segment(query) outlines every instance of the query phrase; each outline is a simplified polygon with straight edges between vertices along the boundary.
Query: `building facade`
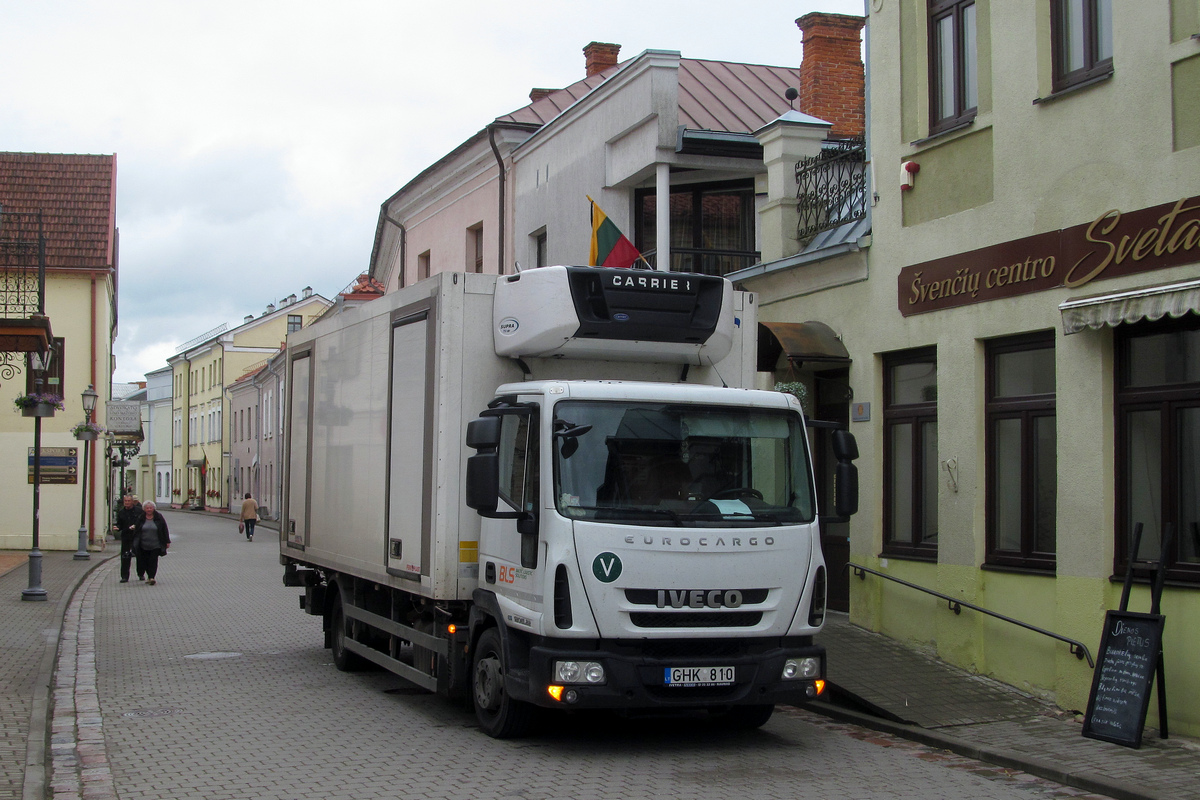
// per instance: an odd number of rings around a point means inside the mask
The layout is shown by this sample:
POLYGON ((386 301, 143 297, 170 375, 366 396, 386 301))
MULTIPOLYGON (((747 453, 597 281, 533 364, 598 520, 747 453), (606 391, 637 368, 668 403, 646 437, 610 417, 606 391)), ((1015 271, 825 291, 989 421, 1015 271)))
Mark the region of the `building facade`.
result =
MULTIPOLYGON (((184 344, 176 355, 168 359, 172 372, 172 410, 171 502, 173 507, 191 507, 227 511, 233 508, 234 474, 230 448, 231 424, 226 388, 243 376, 257 372, 280 348, 290 330, 297 330, 310 324, 330 306, 330 301, 306 288, 301 299, 292 294, 278 305, 272 304, 258 317, 248 316, 240 326, 229 330, 223 326, 184 344)), ((272 410, 264 406, 263 413, 268 415, 272 410)))
POLYGON ((39 548, 76 550, 80 526, 86 528, 89 541, 101 546, 108 528, 106 522, 108 465, 100 441, 85 447, 71 432, 85 418, 81 396, 90 384, 100 399, 91 420, 104 424, 105 402, 111 398, 112 351, 117 329, 118 236, 116 224, 116 156, 107 155, 70 155, 0 152, 0 278, 4 291, 0 301, 4 346, 0 353, 0 385, 11 413, 0 414, 0 481, 11 511, 0 523, 0 549, 29 549, 32 543, 32 480, 29 455, 33 446, 34 421, 16 412, 12 400, 35 389, 28 358, 10 328, 37 313, 40 294, 54 355, 42 376, 42 391, 61 397, 64 408, 41 421, 42 454, 73 460, 75 473, 51 477, 44 474, 40 493, 39 548), (45 258, 45 292, 38 285, 39 236, 45 258), (83 474, 85 449, 87 464, 86 498, 83 474))
MULTIPOLYGON (((1192 623, 1200 612, 1200 134, 1200 21, 1195 3, 1182 0, 1153 4, 902 0, 872 4, 869 21, 870 175, 874 175, 868 272, 861 280, 831 281, 802 264, 742 276, 744 287, 760 292, 763 319, 824 322, 836 333, 851 359, 838 376, 819 363, 800 364, 799 375, 820 398, 824 378, 839 377, 862 456, 862 508, 848 528, 851 562, 1080 641, 1096 652, 1107 610, 1117 608, 1132 553, 1135 582, 1129 609, 1151 611, 1150 580, 1161 554, 1165 558, 1164 657, 1170 729, 1195 736, 1200 732, 1199 638, 1192 623)), ((945 601, 867 572, 850 580, 851 620, 936 653, 943 659, 1052 699, 1065 709, 1085 710, 1094 673, 1068 644, 975 612, 951 613, 945 601)))

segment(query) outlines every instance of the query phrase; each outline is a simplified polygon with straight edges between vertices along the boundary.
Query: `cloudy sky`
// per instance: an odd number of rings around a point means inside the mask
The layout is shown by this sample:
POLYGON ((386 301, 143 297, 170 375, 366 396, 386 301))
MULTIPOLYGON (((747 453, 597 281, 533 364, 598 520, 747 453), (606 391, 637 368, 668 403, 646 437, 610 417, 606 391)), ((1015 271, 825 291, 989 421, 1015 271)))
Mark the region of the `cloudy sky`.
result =
POLYGON ((802 37, 793 20, 811 11, 863 14, 863 0, 608 0, 602 3, 561 0, 418 2, 411 0, 39 0, 0 0, 0 151, 118 154, 117 220, 121 238, 116 382, 131 382, 162 366, 179 345, 223 323, 233 324, 307 285, 330 299, 367 268, 380 204, 415 175, 499 116, 526 104, 531 87, 562 87, 584 77, 583 46, 592 41, 618 43, 624 60, 648 49, 678 50, 686 57, 778 65, 799 65, 802 37))

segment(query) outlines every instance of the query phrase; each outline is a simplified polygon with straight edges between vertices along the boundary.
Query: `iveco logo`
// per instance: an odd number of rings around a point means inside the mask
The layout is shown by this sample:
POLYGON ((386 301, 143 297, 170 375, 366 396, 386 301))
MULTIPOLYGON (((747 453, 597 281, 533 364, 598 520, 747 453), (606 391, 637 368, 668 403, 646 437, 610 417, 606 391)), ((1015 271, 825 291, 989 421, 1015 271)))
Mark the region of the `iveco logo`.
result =
POLYGON ((623 322, 629 320, 628 314, 622 313, 616 313, 612 316, 615 321, 623 322))
POLYGON ((656 604, 660 608, 672 607, 677 609, 686 607, 693 608, 735 608, 740 606, 743 600, 741 591, 737 590, 658 590, 656 604))
POLYGON ((503 335, 512 335, 519 329, 519 322, 514 318, 509 317, 501 320, 498 326, 499 332, 503 335))

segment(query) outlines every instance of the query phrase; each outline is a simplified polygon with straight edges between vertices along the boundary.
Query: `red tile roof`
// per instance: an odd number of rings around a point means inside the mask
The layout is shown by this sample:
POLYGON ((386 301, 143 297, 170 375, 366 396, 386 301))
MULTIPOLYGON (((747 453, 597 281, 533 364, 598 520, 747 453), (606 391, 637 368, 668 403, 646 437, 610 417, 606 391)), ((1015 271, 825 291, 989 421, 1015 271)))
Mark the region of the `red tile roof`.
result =
MULTIPOLYGON (((115 267, 116 231, 115 215, 116 155, 73 155, 0 152, 0 204, 2 208, 4 229, 0 231, 0 238, 37 239, 37 214, 41 211, 47 243, 47 266, 53 268, 107 269, 115 267)), ((28 256, 5 255, 0 251, 0 265, 29 266, 28 256)))

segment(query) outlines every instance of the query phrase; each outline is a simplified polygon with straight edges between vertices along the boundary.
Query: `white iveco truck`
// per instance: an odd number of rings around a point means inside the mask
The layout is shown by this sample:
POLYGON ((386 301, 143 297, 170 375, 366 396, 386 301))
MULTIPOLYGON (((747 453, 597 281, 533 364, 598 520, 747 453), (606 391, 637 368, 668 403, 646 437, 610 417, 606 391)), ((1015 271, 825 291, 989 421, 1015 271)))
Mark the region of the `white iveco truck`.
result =
MULTIPOLYGON (((794 703, 818 696, 824 685, 824 650, 812 642, 824 622, 826 583, 805 420, 795 397, 754 388, 757 325, 754 295, 735 291, 724 278, 688 274, 559 266, 524 271, 517 275, 441 274, 312 325, 288 338, 287 464, 280 549, 285 584, 302 587, 301 608, 324 619, 325 642, 344 671, 371 661, 430 691, 472 698, 482 730, 497 738, 521 734, 535 706, 644 712, 702 709, 737 726, 763 725, 778 702, 794 703)), ((857 504, 856 445, 848 432, 836 431, 838 515, 847 516, 857 504)))

